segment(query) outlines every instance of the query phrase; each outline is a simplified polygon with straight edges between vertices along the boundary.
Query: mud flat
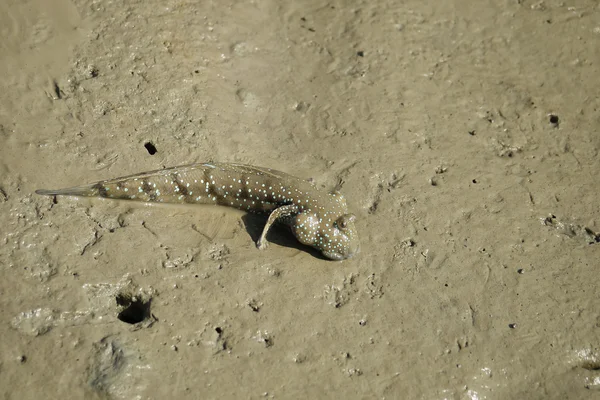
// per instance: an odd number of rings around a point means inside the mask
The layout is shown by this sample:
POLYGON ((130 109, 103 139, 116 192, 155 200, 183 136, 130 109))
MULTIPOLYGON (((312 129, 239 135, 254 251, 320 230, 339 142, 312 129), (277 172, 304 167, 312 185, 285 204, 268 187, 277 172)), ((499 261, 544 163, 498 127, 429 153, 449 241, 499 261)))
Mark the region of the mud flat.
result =
POLYGON ((596 1, 447 1, 434 5, 420 1, 228 1, 224 2, 140 1, 118 2, 29 0, 0 4, 0 300, 0 398, 158 398, 243 398, 588 399, 600 390, 600 315, 598 281, 600 253, 600 134, 600 116, 600 9, 596 1), (114 201, 36 196, 35 189, 66 187, 153 169, 209 160, 246 163, 273 168, 313 180, 320 188, 341 188, 356 216, 362 244, 360 256, 341 262, 328 261, 297 245, 284 229, 271 232, 269 249, 259 252, 253 243, 262 222, 237 211, 218 207, 151 206, 114 201))

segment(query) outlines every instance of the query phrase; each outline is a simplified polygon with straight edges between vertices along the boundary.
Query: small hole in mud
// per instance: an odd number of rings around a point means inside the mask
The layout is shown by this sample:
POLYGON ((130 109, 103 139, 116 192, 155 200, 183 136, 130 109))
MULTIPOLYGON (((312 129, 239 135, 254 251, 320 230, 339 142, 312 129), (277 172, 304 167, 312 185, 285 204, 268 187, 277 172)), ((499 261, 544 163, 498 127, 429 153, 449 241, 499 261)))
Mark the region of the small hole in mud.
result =
POLYGON ((515 323, 512 323, 508 324, 508 327, 511 329, 515 329, 517 326, 517 324, 515 323))
POLYGON ((216 333, 221 334, 223 333, 221 332, 223 332, 221 327, 216 327, 215 329, 216 333))
POLYGON ((144 146, 150 155, 153 155, 157 153, 157 150, 155 146, 150 142, 146 142, 144 145, 144 146))
POLYGON ((130 297, 123 294, 118 294, 116 297, 117 306, 123 307, 122 311, 118 314, 117 318, 121 321, 130 324, 135 324, 143 321, 150 316, 150 305, 151 301, 149 300, 145 302, 135 297, 130 297))
POLYGON ((558 125, 559 121, 559 117, 557 115, 551 114, 549 116, 549 120, 551 124, 556 125, 558 125))

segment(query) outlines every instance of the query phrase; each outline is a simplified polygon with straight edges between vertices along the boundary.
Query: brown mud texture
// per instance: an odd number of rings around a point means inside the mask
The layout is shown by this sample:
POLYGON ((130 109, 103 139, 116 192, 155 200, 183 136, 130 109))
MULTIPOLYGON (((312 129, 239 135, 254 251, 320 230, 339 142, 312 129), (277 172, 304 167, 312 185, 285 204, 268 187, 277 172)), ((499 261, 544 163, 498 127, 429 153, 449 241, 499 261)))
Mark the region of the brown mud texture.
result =
POLYGON ((445 1, 265 0, 188 1, 4 0, 0 5, 0 397, 7 399, 242 399, 344 398, 349 399, 575 399, 600 397, 600 156, 600 6, 596 0, 449 0, 445 1), (211 206, 153 206, 132 202, 36 196, 35 189, 68 187, 160 168, 210 160, 243 163, 276 169, 307 179, 324 189, 340 189, 357 218, 362 253, 344 262, 331 262, 298 245, 284 228, 269 232, 269 248, 260 252, 253 244, 265 220, 227 208, 211 206))

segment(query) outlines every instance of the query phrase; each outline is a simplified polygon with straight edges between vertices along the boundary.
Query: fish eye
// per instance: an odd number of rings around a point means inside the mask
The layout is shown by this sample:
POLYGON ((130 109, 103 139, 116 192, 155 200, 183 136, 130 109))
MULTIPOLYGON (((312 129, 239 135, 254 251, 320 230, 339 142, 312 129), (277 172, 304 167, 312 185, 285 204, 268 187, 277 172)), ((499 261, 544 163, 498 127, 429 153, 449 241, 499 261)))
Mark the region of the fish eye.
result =
POLYGON ((352 214, 345 214, 347 215, 343 215, 336 220, 336 225, 339 229, 343 230, 347 229, 348 225, 355 220, 355 216, 352 214))

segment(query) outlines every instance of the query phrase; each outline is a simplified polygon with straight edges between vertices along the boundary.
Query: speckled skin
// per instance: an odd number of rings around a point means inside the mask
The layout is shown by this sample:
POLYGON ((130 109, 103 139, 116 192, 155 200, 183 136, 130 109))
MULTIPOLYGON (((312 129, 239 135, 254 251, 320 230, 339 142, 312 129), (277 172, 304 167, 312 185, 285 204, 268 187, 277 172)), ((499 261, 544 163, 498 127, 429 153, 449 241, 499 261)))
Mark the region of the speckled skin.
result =
POLYGON ((225 205, 252 212, 269 213, 269 218, 257 243, 259 249, 266 248, 266 235, 271 226, 279 220, 289 226, 297 239, 302 243, 318 249, 325 256, 333 260, 341 260, 354 256, 359 250, 359 242, 354 222, 356 216, 347 213, 347 206, 344 197, 338 193, 328 193, 319 190, 309 182, 282 172, 239 164, 225 163, 200 163, 154 171, 103 181, 88 185, 58 190, 39 190, 35 192, 42 195, 65 195, 134 200, 148 202, 206 204, 225 205))

